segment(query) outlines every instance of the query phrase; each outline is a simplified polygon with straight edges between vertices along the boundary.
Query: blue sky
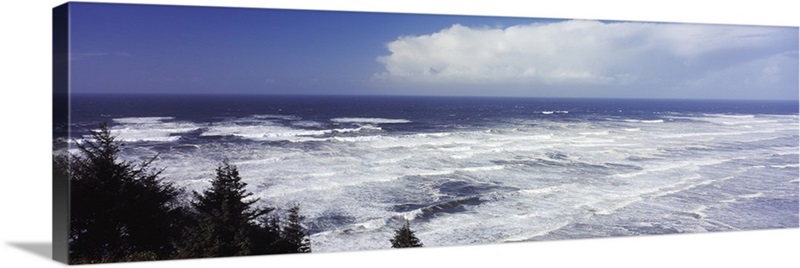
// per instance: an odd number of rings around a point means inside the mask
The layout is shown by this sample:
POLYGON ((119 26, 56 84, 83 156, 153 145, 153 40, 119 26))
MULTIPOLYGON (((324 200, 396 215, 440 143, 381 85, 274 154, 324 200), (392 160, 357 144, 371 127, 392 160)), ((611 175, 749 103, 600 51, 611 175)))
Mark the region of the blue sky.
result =
POLYGON ((342 12, 74 3, 71 10, 71 71, 73 92, 164 93, 446 95, 552 97, 798 99, 798 28, 564 20, 342 12))

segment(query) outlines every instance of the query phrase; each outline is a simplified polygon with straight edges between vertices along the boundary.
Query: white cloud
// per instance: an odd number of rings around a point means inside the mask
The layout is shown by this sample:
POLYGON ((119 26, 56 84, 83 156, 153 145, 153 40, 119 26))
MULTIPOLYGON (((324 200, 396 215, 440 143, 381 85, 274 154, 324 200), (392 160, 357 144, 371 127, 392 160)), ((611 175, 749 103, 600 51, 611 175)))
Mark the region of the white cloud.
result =
POLYGON ((796 50, 792 52, 780 53, 766 57, 740 63, 716 70, 709 71, 707 74, 700 78, 689 81, 685 84, 689 90, 696 92, 706 88, 716 87, 723 88, 728 98, 747 98, 751 96, 755 93, 764 98, 776 99, 783 98, 782 93, 794 92, 797 97, 798 85, 798 54, 796 50), (776 91, 782 87, 787 87, 785 91, 776 91))
MULTIPOLYGON (((708 25, 625 22, 621 23, 607 23, 595 21, 572 20, 552 23, 537 23, 504 28, 470 27, 456 24, 432 34, 415 36, 402 36, 387 44, 388 54, 376 59, 385 66, 386 71, 375 75, 378 80, 393 82, 407 82, 428 84, 495 85, 525 86, 536 85, 582 88, 657 85, 662 88, 684 86, 706 79, 727 79, 724 70, 750 62, 767 62, 770 57, 797 49, 797 28, 708 25)), ((765 73, 786 73, 785 68, 793 65, 782 62, 769 65, 765 73)), ((796 67, 797 59, 795 52, 793 61, 796 67)))

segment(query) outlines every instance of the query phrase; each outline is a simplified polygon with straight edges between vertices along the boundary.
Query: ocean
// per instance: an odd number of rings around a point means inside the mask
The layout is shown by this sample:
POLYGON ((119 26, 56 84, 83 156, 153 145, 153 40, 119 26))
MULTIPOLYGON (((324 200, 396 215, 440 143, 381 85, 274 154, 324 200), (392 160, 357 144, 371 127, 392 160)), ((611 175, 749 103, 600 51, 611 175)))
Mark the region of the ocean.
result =
POLYGON ((216 167, 224 157, 237 166, 248 190, 261 199, 255 204, 286 209, 292 203, 300 204, 315 252, 389 248, 394 231, 408 218, 417 237, 427 246, 441 246, 529 241, 798 227, 799 122, 797 101, 643 100, 445 97, 208 95, 102 95, 80 94, 71 96, 70 135, 78 143, 103 121, 110 124, 113 136, 124 143, 121 158, 138 162, 159 155, 152 166, 164 169, 163 179, 186 191, 183 199, 189 201, 191 190, 200 191, 209 186, 216 167))

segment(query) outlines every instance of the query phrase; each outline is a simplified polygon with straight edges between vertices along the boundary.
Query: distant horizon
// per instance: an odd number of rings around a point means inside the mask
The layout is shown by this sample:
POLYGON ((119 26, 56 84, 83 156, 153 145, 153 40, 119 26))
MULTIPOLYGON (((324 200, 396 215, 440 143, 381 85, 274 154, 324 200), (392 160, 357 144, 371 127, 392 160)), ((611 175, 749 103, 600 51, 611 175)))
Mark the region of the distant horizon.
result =
POLYGON ((492 96, 470 95, 392 95, 386 94, 382 95, 376 94, 294 94, 268 93, 230 93, 208 92, 196 92, 194 93, 180 92, 84 92, 68 93, 79 96, 83 95, 136 96, 229 96, 233 97, 238 96, 266 96, 289 97, 422 97, 445 98, 484 98, 507 99, 564 99, 587 100, 630 100, 653 101, 743 101, 786 102, 797 102, 800 106, 800 99, 736 99, 714 98, 653 98, 631 97, 548 97, 526 96, 492 96))

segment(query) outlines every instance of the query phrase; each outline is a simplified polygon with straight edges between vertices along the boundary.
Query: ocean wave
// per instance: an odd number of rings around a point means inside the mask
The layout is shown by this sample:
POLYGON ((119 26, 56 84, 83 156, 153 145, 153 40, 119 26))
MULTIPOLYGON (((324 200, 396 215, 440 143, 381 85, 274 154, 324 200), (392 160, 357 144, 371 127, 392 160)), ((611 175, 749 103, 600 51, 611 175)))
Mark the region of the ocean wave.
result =
POLYGON ((756 116, 752 114, 702 114, 705 116, 712 117, 729 118, 746 119, 751 118, 755 118, 756 116))
MULTIPOLYGON (((301 203, 310 223, 329 216, 321 212, 333 207, 342 208, 349 220, 320 225, 311 236, 317 252, 388 247, 387 238, 401 218, 413 220, 413 227, 425 244, 431 246, 587 236, 587 231, 575 226, 597 226, 644 225, 655 222, 671 225, 672 221, 664 222, 662 215, 690 215, 681 225, 687 230, 721 218, 711 208, 729 200, 772 197, 774 180, 742 180, 738 178, 779 176, 781 181, 797 182, 797 117, 775 118, 779 123, 753 122, 755 132, 733 126, 682 121, 660 125, 664 120, 638 120, 615 118, 604 121, 561 122, 557 120, 505 121, 487 127, 455 128, 437 128, 438 133, 400 132, 384 131, 381 124, 411 122, 405 119, 339 117, 328 122, 252 120, 239 124, 231 119, 207 125, 185 123, 187 128, 202 127, 200 135, 232 135, 254 140, 315 141, 309 144, 249 142, 234 142, 204 146, 191 150, 164 153, 157 164, 167 167, 164 174, 167 179, 180 182, 207 181, 213 161, 226 156, 239 165, 242 177, 251 185, 255 196, 271 204, 301 203), (692 206, 685 206, 683 198, 702 191, 704 198, 690 199, 692 206), (443 189, 442 184, 453 181, 464 182, 466 186, 443 189), (790 143, 764 142, 775 138, 787 139, 790 143), (776 158, 778 162, 764 162, 764 155, 776 158), (470 192, 477 185, 490 190, 470 192), (489 191, 503 198, 489 198, 489 191), (355 124, 331 126, 331 122, 355 124), (743 166, 763 167, 747 169, 743 166)), ((173 119, 133 119, 126 122, 151 122, 156 137, 180 137, 167 131, 173 119)), ((615 235, 602 228, 590 235, 615 235)), ((134 124, 122 125, 134 129, 134 124)))
POLYGON ((333 141, 340 142, 361 142, 374 141, 379 139, 383 137, 384 136, 377 135, 373 135, 375 136, 366 136, 346 137, 332 137, 327 140, 333 141))
POLYGON ((183 134, 199 130, 199 126, 193 123, 187 122, 164 122, 170 120, 174 120, 174 117, 129 117, 127 118, 116 118, 112 120, 119 124, 112 126, 109 130, 112 136, 114 136, 117 140, 125 142, 174 142, 179 140, 183 134))
POLYGON ((666 122, 662 119, 645 120, 633 119, 623 119, 622 121, 630 123, 643 123, 650 124, 663 123, 666 122))
POLYGON ((550 225, 546 225, 540 230, 536 230, 527 234, 519 235, 503 239, 502 242, 520 242, 533 239, 537 237, 543 236, 553 232, 554 231, 561 229, 570 225, 570 221, 564 221, 558 222, 550 225))
POLYGON ((291 128, 272 124, 263 124, 261 125, 248 125, 244 126, 238 125, 217 125, 209 127, 199 136, 233 136, 250 139, 259 140, 280 140, 293 137, 312 136, 317 136, 332 132, 329 130, 307 130, 291 128))
POLYGON ((406 175, 413 176, 419 176, 424 177, 449 175, 457 173, 473 173, 489 171, 495 171, 504 169, 506 167, 503 165, 490 165, 486 166, 465 167, 459 168, 442 168, 430 170, 418 170, 415 172, 411 172, 406 175))
POLYGON ((556 110, 554 111, 541 111, 541 113, 546 115, 555 114, 565 114, 569 113, 569 111, 563 110, 556 110))
POLYGON ((764 196, 764 193, 762 192, 758 192, 751 194, 747 194, 739 195, 738 197, 746 199, 750 199, 762 197, 764 196))
POLYGON ((248 139, 262 141, 278 141, 282 140, 291 141, 322 141, 326 139, 325 135, 341 133, 350 133, 370 131, 381 131, 381 128, 373 125, 364 125, 352 128, 317 129, 313 130, 296 128, 284 126, 276 123, 262 123, 255 125, 221 124, 210 126, 199 136, 233 136, 248 139))
POLYGON ((316 128, 321 127, 324 125, 323 124, 318 122, 312 121, 294 121, 290 123, 294 126, 310 128, 316 128))
POLYGON ((357 123, 380 124, 392 124, 411 123, 412 121, 405 119, 399 119, 377 118, 373 118, 351 117, 343 117, 339 118, 334 118, 329 121, 340 123, 357 123))
POLYGON ((115 122, 122 124, 155 124, 160 123, 167 120, 172 120, 175 118, 173 117, 124 117, 122 118, 115 118, 111 120, 115 122))
POLYGON ((467 196, 454 198, 429 204, 407 204, 395 206, 392 210, 400 211, 396 217, 402 219, 406 219, 410 221, 417 220, 425 220, 440 215, 467 211, 465 206, 476 206, 486 201, 481 200, 480 196, 474 195, 476 196, 467 196), (406 211, 402 210, 407 207, 416 207, 418 208, 406 211))
POLYGON ((284 115, 268 114, 265 114, 261 115, 253 115, 250 117, 257 119, 271 119, 290 120, 298 120, 302 119, 298 116, 292 115, 284 115))
POLYGON ((536 195, 549 194, 551 193, 563 191, 568 188, 572 188, 578 185, 573 183, 572 184, 558 185, 544 187, 540 188, 528 189, 519 190, 519 192, 523 194, 536 195))

